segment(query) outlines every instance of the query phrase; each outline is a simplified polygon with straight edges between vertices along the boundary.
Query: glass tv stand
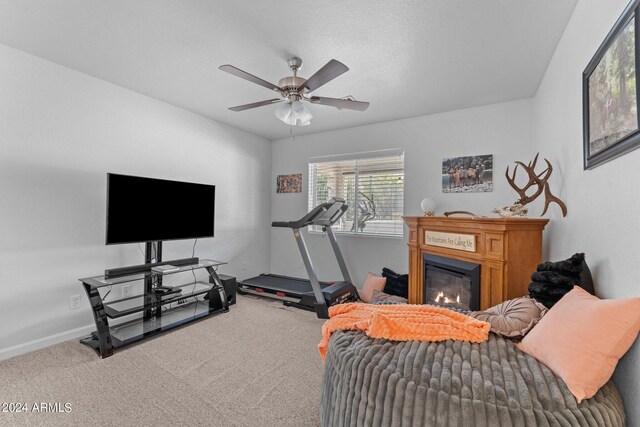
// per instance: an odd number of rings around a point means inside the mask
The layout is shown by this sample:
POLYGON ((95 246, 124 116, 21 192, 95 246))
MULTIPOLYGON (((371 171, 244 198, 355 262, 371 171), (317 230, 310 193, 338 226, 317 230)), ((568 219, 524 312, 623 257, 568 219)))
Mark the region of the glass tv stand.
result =
POLYGON ((96 330, 88 337, 81 340, 82 343, 91 347, 103 358, 111 356, 115 349, 208 316, 221 312, 229 312, 229 307, 224 288, 216 272, 217 267, 226 263, 212 260, 203 259, 194 264, 183 265, 162 273, 155 272, 151 270, 116 277, 98 276, 80 279, 88 296, 95 320, 96 330), (113 324, 109 324, 110 318, 113 324))

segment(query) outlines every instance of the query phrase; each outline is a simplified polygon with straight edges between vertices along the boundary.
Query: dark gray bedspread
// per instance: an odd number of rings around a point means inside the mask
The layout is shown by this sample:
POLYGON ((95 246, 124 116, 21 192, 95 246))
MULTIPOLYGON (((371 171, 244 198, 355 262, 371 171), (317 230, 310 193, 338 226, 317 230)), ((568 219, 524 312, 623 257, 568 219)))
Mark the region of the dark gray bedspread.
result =
POLYGON ((369 338, 363 332, 340 331, 333 334, 327 353, 321 405, 322 426, 591 426, 624 427, 625 419, 622 401, 613 383, 609 382, 592 398, 578 404, 562 380, 541 363, 517 349, 512 342, 492 334, 487 342, 479 344, 457 341, 445 341, 440 343, 411 341, 401 342, 369 338))

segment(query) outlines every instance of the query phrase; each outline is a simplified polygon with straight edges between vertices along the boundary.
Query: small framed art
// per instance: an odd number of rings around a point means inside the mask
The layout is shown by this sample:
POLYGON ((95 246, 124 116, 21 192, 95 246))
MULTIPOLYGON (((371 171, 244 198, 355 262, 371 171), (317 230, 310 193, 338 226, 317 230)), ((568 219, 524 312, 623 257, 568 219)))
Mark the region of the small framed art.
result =
POLYGON ((287 175, 277 175, 277 193, 302 193, 302 174, 289 174, 287 175))

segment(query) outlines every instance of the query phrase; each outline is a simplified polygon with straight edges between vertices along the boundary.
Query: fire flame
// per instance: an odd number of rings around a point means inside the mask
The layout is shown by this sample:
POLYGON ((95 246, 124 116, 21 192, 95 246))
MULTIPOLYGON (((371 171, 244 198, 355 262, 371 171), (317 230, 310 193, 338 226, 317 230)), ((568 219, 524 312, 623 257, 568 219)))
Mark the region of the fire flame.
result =
POLYGON ((435 302, 439 304, 441 303, 448 304, 456 303, 460 304, 460 296, 461 295, 457 294, 455 300, 445 296, 443 292, 439 292, 435 299, 435 302))

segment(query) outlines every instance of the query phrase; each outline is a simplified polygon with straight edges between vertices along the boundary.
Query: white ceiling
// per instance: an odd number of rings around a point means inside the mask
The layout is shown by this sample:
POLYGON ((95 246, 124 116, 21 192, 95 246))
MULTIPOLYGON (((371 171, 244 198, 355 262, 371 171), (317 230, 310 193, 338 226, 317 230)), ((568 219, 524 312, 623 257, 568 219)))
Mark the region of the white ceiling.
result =
POLYGON ((366 112, 340 110, 315 104, 309 107, 315 117, 310 126, 293 129, 299 135, 530 97, 534 95, 577 0, 414 0, 410 1, 338 0, 285 0, 271 1, 249 0, 0 0, 0 42, 68 67, 267 138, 276 139, 288 136, 291 129, 274 117, 275 104, 242 112, 230 112, 227 107, 274 98, 274 92, 218 70, 221 64, 230 64, 276 84, 280 78, 290 74, 286 61, 289 56, 300 56, 304 62, 300 75, 307 78, 333 57, 346 64, 351 70, 312 93, 319 96, 338 97, 349 95, 372 104, 366 112))

